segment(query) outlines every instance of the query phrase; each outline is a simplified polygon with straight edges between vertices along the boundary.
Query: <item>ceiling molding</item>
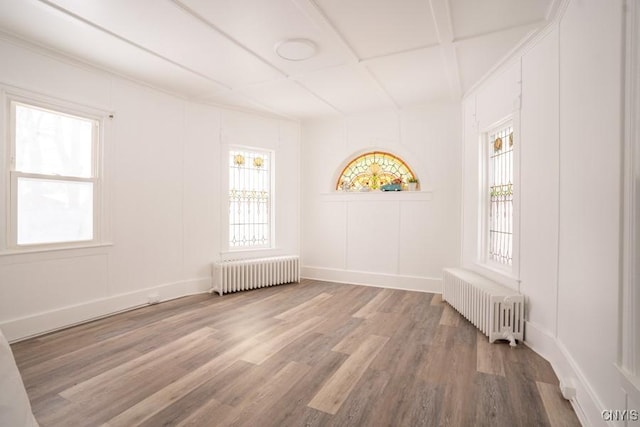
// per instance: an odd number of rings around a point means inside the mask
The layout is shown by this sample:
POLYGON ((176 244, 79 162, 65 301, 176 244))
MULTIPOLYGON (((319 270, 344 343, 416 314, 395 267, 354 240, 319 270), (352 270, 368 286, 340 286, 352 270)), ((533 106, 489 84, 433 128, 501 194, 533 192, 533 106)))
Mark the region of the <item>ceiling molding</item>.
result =
POLYGON ((359 63, 360 59, 355 50, 347 41, 344 36, 326 14, 314 0, 291 0, 311 21, 316 23, 320 29, 323 29, 333 36, 334 40, 340 45, 353 63, 359 63))
POLYGON ((552 0, 547 9, 545 16, 545 21, 550 22, 557 16, 559 8, 563 5, 560 4, 564 1, 562 0, 552 0))
MULTIPOLYGON (((243 92, 225 83, 183 65, 154 51, 115 33, 48 0, 37 0, 37 1, 89 26, 130 45, 183 70, 218 85, 223 92, 232 92, 240 96, 260 110, 265 111, 276 116, 291 119, 289 115, 262 103, 243 92)), ((284 78, 288 78, 287 74, 259 56, 258 54, 247 48, 199 15, 184 5, 178 3, 180 0, 170 0, 170 3, 176 6, 176 8, 188 14, 213 30, 273 69, 281 74, 284 78)), ((204 103, 208 105, 221 106, 214 101, 209 101, 190 96, 180 95, 180 97, 195 101, 204 103)), ((228 106, 235 109, 242 110, 242 107, 228 106)), ((145 84, 156 89, 155 85, 145 84)), ((164 91, 176 95, 172 91, 164 91)))
POLYGON ((523 28, 541 28, 547 25, 548 21, 544 20, 531 21, 531 22, 504 27, 499 29, 485 32, 468 36, 462 37, 452 40, 452 44, 461 44, 469 41, 473 41, 511 31, 515 29, 523 28))
POLYGON ((358 64, 357 69, 377 87, 379 91, 383 93, 386 100, 390 101, 391 105, 390 106, 396 111, 400 111, 401 108, 394 98, 389 92, 384 85, 382 85, 378 79, 368 67, 364 64, 358 64))
MULTIPOLYGON (((247 53, 251 55, 280 74, 285 79, 291 80, 314 97, 332 109, 340 114, 345 114, 331 103, 304 85, 294 77, 289 74, 265 58, 236 39, 185 4, 180 0, 170 0, 170 2, 185 13, 201 22, 212 30, 216 32, 247 53)), ((255 100, 249 95, 244 92, 244 90, 254 87, 272 83, 278 80, 273 80, 269 82, 262 82, 234 87, 233 91, 239 94, 250 102, 265 108, 263 104, 255 100)), ((287 114, 277 113, 288 118, 287 114)), ((271 110, 274 108, 267 107, 271 110)))
POLYGON ((567 9, 569 4, 572 0, 551 0, 555 2, 549 7, 547 21, 550 23, 559 23, 567 9))
POLYGON ((400 109, 399 105, 386 89, 373 74, 357 54, 352 46, 349 44, 344 36, 326 14, 314 0, 291 0, 314 22, 318 23, 319 27, 324 29, 328 32, 333 35, 334 39, 343 47, 350 57, 352 62, 356 64, 359 69, 363 72, 363 76, 373 83, 396 110, 400 109))
POLYGON ((330 102, 325 99, 320 95, 308 87, 300 81, 301 78, 309 74, 311 74, 331 68, 343 67, 345 65, 336 65, 305 73, 295 75, 291 75, 278 79, 262 82, 252 83, 236 87, 233 92, 242 94, 247 100, 252 99, 244 91, 256 88, 267 86, 277 82, 289 81, 293 82, 306 91, 315 98, 319 100, 327 106, 340 114, 345 114, 344 112, 330 102))
POLYGON ((255 115, 267 118, 274 118, 292 121, 295 122, 300 122, 300 119, 278 111, 271 107, 265 106, 259 102, 247 99, 249 102, 260 108, 260 110, 251 109, 227 104, 222 104, 210 99, 190 99, 188 100, 198 104, 210 107, 239 112, 255 115))
POLYGON ((345 115, 345 113, 333 104, 319 95, 314 91, 309 88, 303 83, 295 78, 291 78, 292 81, 296 84, 303 89, 307 91, 313 96, 331 108, 336 112, 342 115, 345 115))
MULTIPOLYGON (((48 51, 183 99, 218 107, 229 103, 228 108, 244 111, 255 108, 256 112, 285 118, 335 114, 348 115, 375 108, 399 112, 414 105, 428 105, 432 102, 459 102, 468 86, 471 91, 483 80, 519 52, 526 52, 527 46, 561 16, 570 0, 542 0, 541 6, 511 11, 503 19, 480 9, 465 17, 467 37, 454 38, 458 18, 455 0, 422 0, 377 8, 364 1, 349 5, 333 0, 279 0, 248 17, 241 5, 230 3, 220 9, 208 7, 205 1, 176 0, 146 1, 134 8, 120 0, 100 8, 67 0, 31 0, 22 2, 6 0, 8 10, 0 16, 0 30, 48 51), (270 54, 268 41, 303 34, 319 43, 319 59, 303 64, 285 63, 270 54), (473 50, 476 57, 508 51, 495 66, 494 56, 476 64, 464 55, 473 50), (398 17, 383 32, 379 25, 398 10, 398 17), (107 49, 91 50, 91 40, 106 44, 107 49), (498 29, 507 22, 529 21, 522 24, 498 29), (132 13, 144 15, 145 21, 134 20, 132 13)), ((499 6, 503 0, 486 0, 490 5, 499 6)))
POLYGON ((440 46, 439 44, 431 44, 408 49, 400 51, 391 52, 361 59, 359 62, 363 64, 373 63, 379 61, 411 54, 436 48, 440 46))
POLYGON ((174 66, 213 83, 227 90, 232 90, 231 86, 200 72, 196 71, 150 49, 118 34, 111 31, 56 4, 48 0, 36 0, 41 3, 65 15, 121 41, 135 48, 145 52, 174 66))
POLYGON ((235 45, 261 62, 279 73, 284 77, 288 77, 287 73, 263 57, 253 50, 249 48, 233 37, 214 24, 194 10, 185 4, 180 0, 170 0, 170 3, 177 7, 178 9, 202 23, 235 45))
MULTIPOLYGON (((239 106, 218 103, 211 99, 213 95, 203 98, 196 98, 149 82, 95 63, 23 37, 0 28, 0 39, 19 47, 60 62, 91 72, 102 73, 110 77, 115 77, 178 99, 206 106, 251 114, 269 118, 275 118, 298 122, 300 119, 278 111, 251 99, 246 100, 260 109, 251 109, 239 106)), ((97 108, 110 112, 113 106, 106 106, 86 105, 90 108, 97 108)), ((57 98, 57 95, 42 92, 41 94, 49 98, 57 98)), ((0 82, 3 86, 13 86, 4 82, 0 82)), ((224 91, 228 93, 232 91, 224 91)))

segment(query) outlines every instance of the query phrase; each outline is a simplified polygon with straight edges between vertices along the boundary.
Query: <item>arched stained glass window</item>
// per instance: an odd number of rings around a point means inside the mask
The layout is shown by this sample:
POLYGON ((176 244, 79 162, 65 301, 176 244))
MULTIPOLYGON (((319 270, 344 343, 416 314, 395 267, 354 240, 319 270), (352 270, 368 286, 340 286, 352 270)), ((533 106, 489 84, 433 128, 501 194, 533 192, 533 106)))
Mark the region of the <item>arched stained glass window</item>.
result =
POLYGON ((336 185, 336 190, 358 191, 365 189, 369 189, 374 190, 379 189, 382 185, 401 182, 405 186, 408 182, 416 180, 416 176, 408 165, 400 158, 390 153, 378 151, 373 151, 361 155, 349 162, 340 175, 336 185))

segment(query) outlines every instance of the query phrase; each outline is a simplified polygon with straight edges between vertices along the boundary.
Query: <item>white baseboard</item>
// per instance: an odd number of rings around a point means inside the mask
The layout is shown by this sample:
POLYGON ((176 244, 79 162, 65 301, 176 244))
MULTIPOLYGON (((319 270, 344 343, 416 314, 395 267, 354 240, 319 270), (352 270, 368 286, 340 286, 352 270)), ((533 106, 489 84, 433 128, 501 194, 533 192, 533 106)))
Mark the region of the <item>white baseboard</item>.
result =
POLYGON ((442 293, 442 278, 435 278, 377 273, 308 266, 303 266, 301 270, 301 276, 305 278, 333 282, 395 289, 435 293, 442 293))
POLYGON ((158 301, 165 301, 188 295, 209 292, 212 280, 208 277, 165 284, 148 288, 129 293, 116 295, 86 302, 78 305, 63 307, 18 318, 8 320, 0 323, 0 327, 9 342, 15 342, 60 329, 86 322, 143 306, 148 305, 150 295, 156 297, 158 301))
POLYGON ((605 422, 602 417, 602 410, 604 406, 578 366, 562 343, 549 333, 534 323, 526 322, 525 339, 524 343, 534 351, 549 361, 561 385, 575 388, 575 396, 570 401, 582 425, 587 426, 608 426, 623 425, 612 422, 605 422))
POLYGON ((617 366, 623 390, 626 395, 627 404, 625 409, 639 411, 640 409, 640 375, 636 375, 621 367, 617 366))

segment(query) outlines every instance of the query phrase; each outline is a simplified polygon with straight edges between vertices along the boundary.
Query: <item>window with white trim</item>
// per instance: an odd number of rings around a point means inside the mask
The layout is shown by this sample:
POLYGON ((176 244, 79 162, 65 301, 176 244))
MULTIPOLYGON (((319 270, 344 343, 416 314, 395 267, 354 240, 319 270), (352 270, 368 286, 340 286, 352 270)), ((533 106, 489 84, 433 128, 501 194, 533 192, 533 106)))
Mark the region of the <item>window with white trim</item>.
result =
POLYGON ((336 185, 336 189, 347 191, 377 190, 387 184, 399 183, 405 186, 411 182, 417 183, 417 177, 406 162, 396 155, 387 152, 377 151, 371 151, 358 156, 350 161, 345 167, 340 175, 336 185))
POLYGON ((251 149, 233 148, 229 151, 229 249, 258 248, 267 248, 272 246, 272 169, 273 156, 271 152, 251 149))
POLYGON ((487 174, 485 196, 487 201, 486 248, 486 254, 488 261, 511 268, 513 261, 513 222, 514 178, 513 123, 509 121, 487 132, 485 141, 486 147, 486 168, 487 174))
POLYGON ((79 112, 27 100, 9 99, 10 163, 8 170, 10 187, 8 247, 23 248, 47 246, 65 246, 75 243, 94 242, 98 240, 98 203, 101 184, 99 170, 100 119, 79 112))

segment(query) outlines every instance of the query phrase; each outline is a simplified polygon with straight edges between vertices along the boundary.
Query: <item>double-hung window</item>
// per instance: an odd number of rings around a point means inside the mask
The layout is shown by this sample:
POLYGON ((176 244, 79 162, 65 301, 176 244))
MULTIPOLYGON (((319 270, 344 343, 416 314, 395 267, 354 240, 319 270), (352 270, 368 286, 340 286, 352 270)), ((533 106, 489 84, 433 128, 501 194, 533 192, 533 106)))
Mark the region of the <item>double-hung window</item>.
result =
POLYGON ((98 241, 98 204, 101 184, 99 170, 100 119, 74 111, 20 99, 9 99, 10 156, 9 175, 10 190, 8 247, 20 248, 48 246, 67 246, 78 243, 89 243, 98 241))
POLYGON ((514 202, 514 152, 513 123, 509 121, 487 131, 485 141, 485 157, 487 174, 485 192, 487 207, 486 236, 486 256, 489 262, 497 264, 507 268, 511 268, 513 261, 514 202))
POLYGON ((232 148, 229 152, 229 249, 241 249, 268 248, 272 246, 272 179, 273 153, 255 149, 232 148))

